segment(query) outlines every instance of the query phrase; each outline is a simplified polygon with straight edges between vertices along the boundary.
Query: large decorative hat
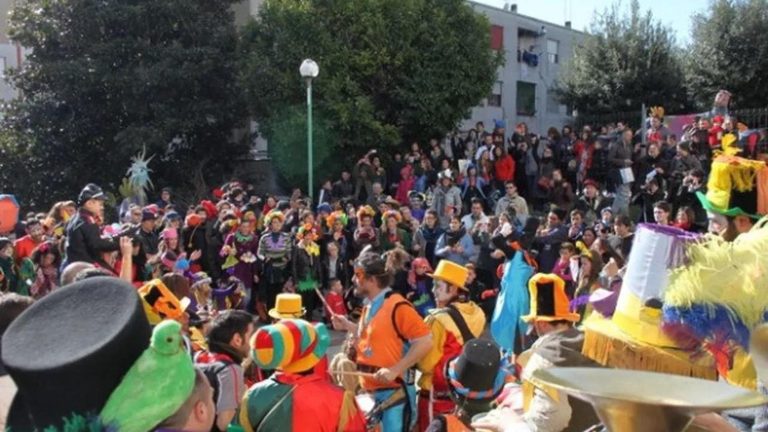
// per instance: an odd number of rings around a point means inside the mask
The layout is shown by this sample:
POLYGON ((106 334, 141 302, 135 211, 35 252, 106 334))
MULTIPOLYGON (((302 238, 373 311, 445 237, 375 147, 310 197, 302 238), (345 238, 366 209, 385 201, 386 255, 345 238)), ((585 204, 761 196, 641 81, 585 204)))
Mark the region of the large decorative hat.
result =
POLYGON ((713 160, 707 186, 707 194, 697 192, 697 196, 705 209, 714 213, 732 217, 739 216, 746 216, 757 218, 768 213, 768 168, 764 162, 745 159, 733 156, 721 155, 713 160))
POLYGON ((327 216, 326 220, 326 224, 329 229, 332 229, 336 222, 340 222, 344 226, 346 226, 348 222, 347 214, 344 211, 339 210, 332 212, 327 216))
POLYGON ((401 213, 397 210, 387 210, 382 216, 382 227, 386 227, 386 221, 390 218, 394 218, 398 224, 399 223, 402 222, 402 217, 401 213))
POLYGON ((476 401, 492 401, 500 394, 503 389, 508 372, 506 362, 502 359, 499 347, 490 340, 473 339, 464 344, 460 356, 446 363, 446 376, 452 393, 462 399, 476 401))
POLYGON ((300 318, 305 315, 306 310, 302 305, 302 298, 300 294, 286 293, 277 294, 275 305, 276 306, 268 311, 269 316, 275 319, 295 319, 300 318))
POLYGON ((285 216, 282 211, 276 210, 270 210, 264 218, 264 222, 266 226, 272 225, 271 224, 273 219, 277 219, 284 223, 285 219, 285 216))
POLYGON ((691 260, 687 265, 678 267, 670 273, 668 286, 664 294, 662 327, 682 348, 694 351, 705 349, 711 352, 716 360, 720 375, 732 383, 743 386, 746 381, 752 381, 748 386, 755 388, 755 377, 731 372, 738 367, 738 352, 748 350, 751 331, 762 323, 768 321, 768 293, 764 288, 768 283, 768 263, 765 259, 768 249, 768 218, 762 218, 750 231, 741 234, 732 242, 728 242, 719 237, 709 236, 700 241, 689 245, 687 253, 691 260))
POLYGON ((649 114, 652 118, 653 117, 660 119, 663 119, 665 114, 665 109, 661 106, 654 106, 649 109, 649 114))
POLYGON ((302 224, 298 229, 296 233, 296 239, 301 240, 307 238, 312 241, 316 241, 319 237, 318 233, 315 226, 311 224, 302 224))
POLYGON ((191 302, 188 298, 180 300, 172 293, 160 279, 153 279, 137 290, 142 300, 147 319, 152 325, 156 325, 164 319, 170 319, 175 320, 180 319, 191 302))
POLYGON ((63 419, 75 414, 86 416, 98 414, 126 373, 149 345, 150 328, 135 289, 128 283, 112 277, 93 277, 55 291, 31 306, 10 325, 2 339, 2 360, 18 389, 9 414, 8 428, 23 431, 61 427, 63 419))
POLYGON ((530 304, 530 314, 520 317, 524 322, 541 321, 558 321, 562 320, 576 322, 580 319, 580 314, 570 312, 569 300, 565 290, 565 282, 558 275, 550 274, 538 273, 531 278, 529 282, 530 304))
POLYGON ((702 356, 693 361, 681 350, 677 342, 662 329, 662 306, 670 280, 670 270, 689 264, 688 248, 699 240, 697 235, 675 228, 652 224, 639 224, 635 234, 635 238, 615 308, 610 318, 594 313, 585 319, 583 325, 585 337, 583 354, 601 364, 610 367, 643 370, 712 379, 718 376, 710 356, 702 356))
POLYGON ((298 319, 287 319, 272 325, 259 328, 250 340, 251 356, 255 363, 263 369, 272 370, 276 369, 294 373, 302 372, 312 369, 324 356, 330 344, 330 335, 325 325, 321 323, 313 325, 306 321, 298 319))
POLYGON ((463 290, 469 290, 466 286, 466 282, 469 272, 467 268, 451 261, 444 259, 438 263, 435 273, 428 275, 436 280, 441 280, 452 286, 455 286, 463 290))
POLYGON ((376 212, 370 205, 364 205, 366 206, 361 206, 358 210, 356 215, 358 220, 360 220, 364 217, 371 217, 375 216, 376 212))
POLYGON ((191 284, 190 288, 193 290, 203 285, 212 283, 212 278, 205 272, 201 271, 195 273, 192 277, 191 284))

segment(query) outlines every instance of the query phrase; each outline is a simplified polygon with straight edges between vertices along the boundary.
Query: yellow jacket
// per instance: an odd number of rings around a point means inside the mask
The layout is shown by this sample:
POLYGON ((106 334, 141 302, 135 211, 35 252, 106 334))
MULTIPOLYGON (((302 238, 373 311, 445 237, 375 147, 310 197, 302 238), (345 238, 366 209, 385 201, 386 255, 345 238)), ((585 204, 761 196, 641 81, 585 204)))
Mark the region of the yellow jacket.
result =
MULTIPOLYGON (((464 342, 460 332, 450 315, 442 309, 435 309, 425 318, 425 322, 430 329, 433 343, 431 351, 417 365, 422 374, 418 384, 421 390, 431 390, 434 376, 438 373, 439 381, 444 382, 444 372, 445 360, 446 349, 451 350, 451 344, 455 350, 457 342, 459 351, 453 354, 458 355, 464 342)), ((485 328, 486 320, 484 313, 480 307, 473 302, 456 302, 451 304, 460 312, 472 334, 479 338, 485 328)), ((439 388, 435 391, 447 391, 439 388)))

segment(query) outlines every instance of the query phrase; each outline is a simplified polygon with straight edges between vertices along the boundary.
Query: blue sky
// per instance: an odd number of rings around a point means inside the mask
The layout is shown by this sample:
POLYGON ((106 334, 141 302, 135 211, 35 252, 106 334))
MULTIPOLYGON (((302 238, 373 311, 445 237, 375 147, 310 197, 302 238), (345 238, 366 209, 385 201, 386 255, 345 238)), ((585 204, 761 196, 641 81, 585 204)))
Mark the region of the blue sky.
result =
MULTIPOLYGON (((517 4, 519 13, 552 22, 561 24, 568 20, 572 21, 574 29, 582 30, 587 29, 595 10, 602 11, 616 0, 476 0, 476 1, 498 7, 502 7, 506 3, 517 4)), ((655 17, 676 31, 677 42, 684 44, 690 40, 690 17, 693 13, 706 10, 710 0, 640 0, 640 6, 643 11, 651 9, 655 17)), ((631 0, 622 0, 622 7, 627 8, 631 0)))

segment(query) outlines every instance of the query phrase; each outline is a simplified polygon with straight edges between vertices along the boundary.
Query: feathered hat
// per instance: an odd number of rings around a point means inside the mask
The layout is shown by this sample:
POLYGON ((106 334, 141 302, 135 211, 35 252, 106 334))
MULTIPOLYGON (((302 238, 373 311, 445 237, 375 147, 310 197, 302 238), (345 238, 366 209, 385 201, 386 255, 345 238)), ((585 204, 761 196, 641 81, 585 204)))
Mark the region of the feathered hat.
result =
POLYGON ((302 240, 306 238, 314 242, 320 237, 315 226, 311 224, 302 224, 297 230, 295 236, 297 240, 302 240))
POLYGON ((702 241, 688 246, 689 264, 675 269, 670 275, 670 282, 664 296, 663 317, 663 330, 685 348, 696 353, 704 347, 717 359, 720 373, 727 376, 732 357, 737 348, 747 350, 749 345, 750 331, 768 319, 768 262, 764 259, 768 252, 768 218, 763 218, 749 231, 740 235, 730 243, 719 237, 709 236, 702 241))
POLYGON ((661 106, 654 106, 649 109, 649 113, 650 117, 654 117, 659 119, 660 120, 664 119, 665 109, 661 106))
POLYGON ((273 219, 277 219, 283 222, 285 221, 285 217, 284 213, 278 210, 272 210, 264 217, 264 221, 266 226, 270 226, 273 219))
POLYGON ((387 220, 391 218, 394 218, 398 224, 402 221, 402 217, 401 213, 397 210, 387 210, 382 216, 382 228, 385 228, 387 220))
POLYGON ((334 226, 337 221, 343 225, 341 226, 346 226, 348 222, 347 214, 344 211, 338 210, 333 212, 332 212, 327 216, 326 220, 326 224, 329 229, 333 229, 334 226))
POLYGON ((360 220, 365 217, 374 217, 376 213, 374 209, 369 205, 364 205, 359 208, 356 215, 358 220, 360 220))

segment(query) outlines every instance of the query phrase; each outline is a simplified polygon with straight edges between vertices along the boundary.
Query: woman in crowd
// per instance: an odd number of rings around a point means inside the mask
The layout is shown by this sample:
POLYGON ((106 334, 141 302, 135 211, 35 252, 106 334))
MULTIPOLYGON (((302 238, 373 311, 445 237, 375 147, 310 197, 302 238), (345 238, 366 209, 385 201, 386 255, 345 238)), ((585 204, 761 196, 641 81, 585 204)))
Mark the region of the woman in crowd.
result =
POLYGON ((474 244, 472 238, 463 227, 459 216, 453 216, 450 218, 449 229, 439 239, 435 248, 435 255, 440 258, 448 260, 464 266, 474 254, 474 244))
POLYGON ((411 249, 411 235, 405 230, 400 228, 399 224, 402 220, 402 217, 399 211, 395 210, 389 210, 382 215, 382 229, 380 233, 379 243, 383 252, 386 252, 396 248, 399 248, 407 251, 411 249))
POLYGON ((435 248, 444 231, 439 225, 438 215, 435 210, 427 210, 422 224, 415 234, 414 250, 420 257, 424 257, 434 267, 436 263, 435 248))
POLYGON ((265 223, 269 230, 259 238, 258 255, 263 264, 261 276, 259 303, 257 309, 260 318, 269 323, 266 311, 275 307, 276 296, 281 293, 286 280, 291 276, 288 272, 288 265, 291 259, 292 251, 292 242, 288 233, 282 231, 285 218, 282 212, 273 210, 265 216, 265 223))

